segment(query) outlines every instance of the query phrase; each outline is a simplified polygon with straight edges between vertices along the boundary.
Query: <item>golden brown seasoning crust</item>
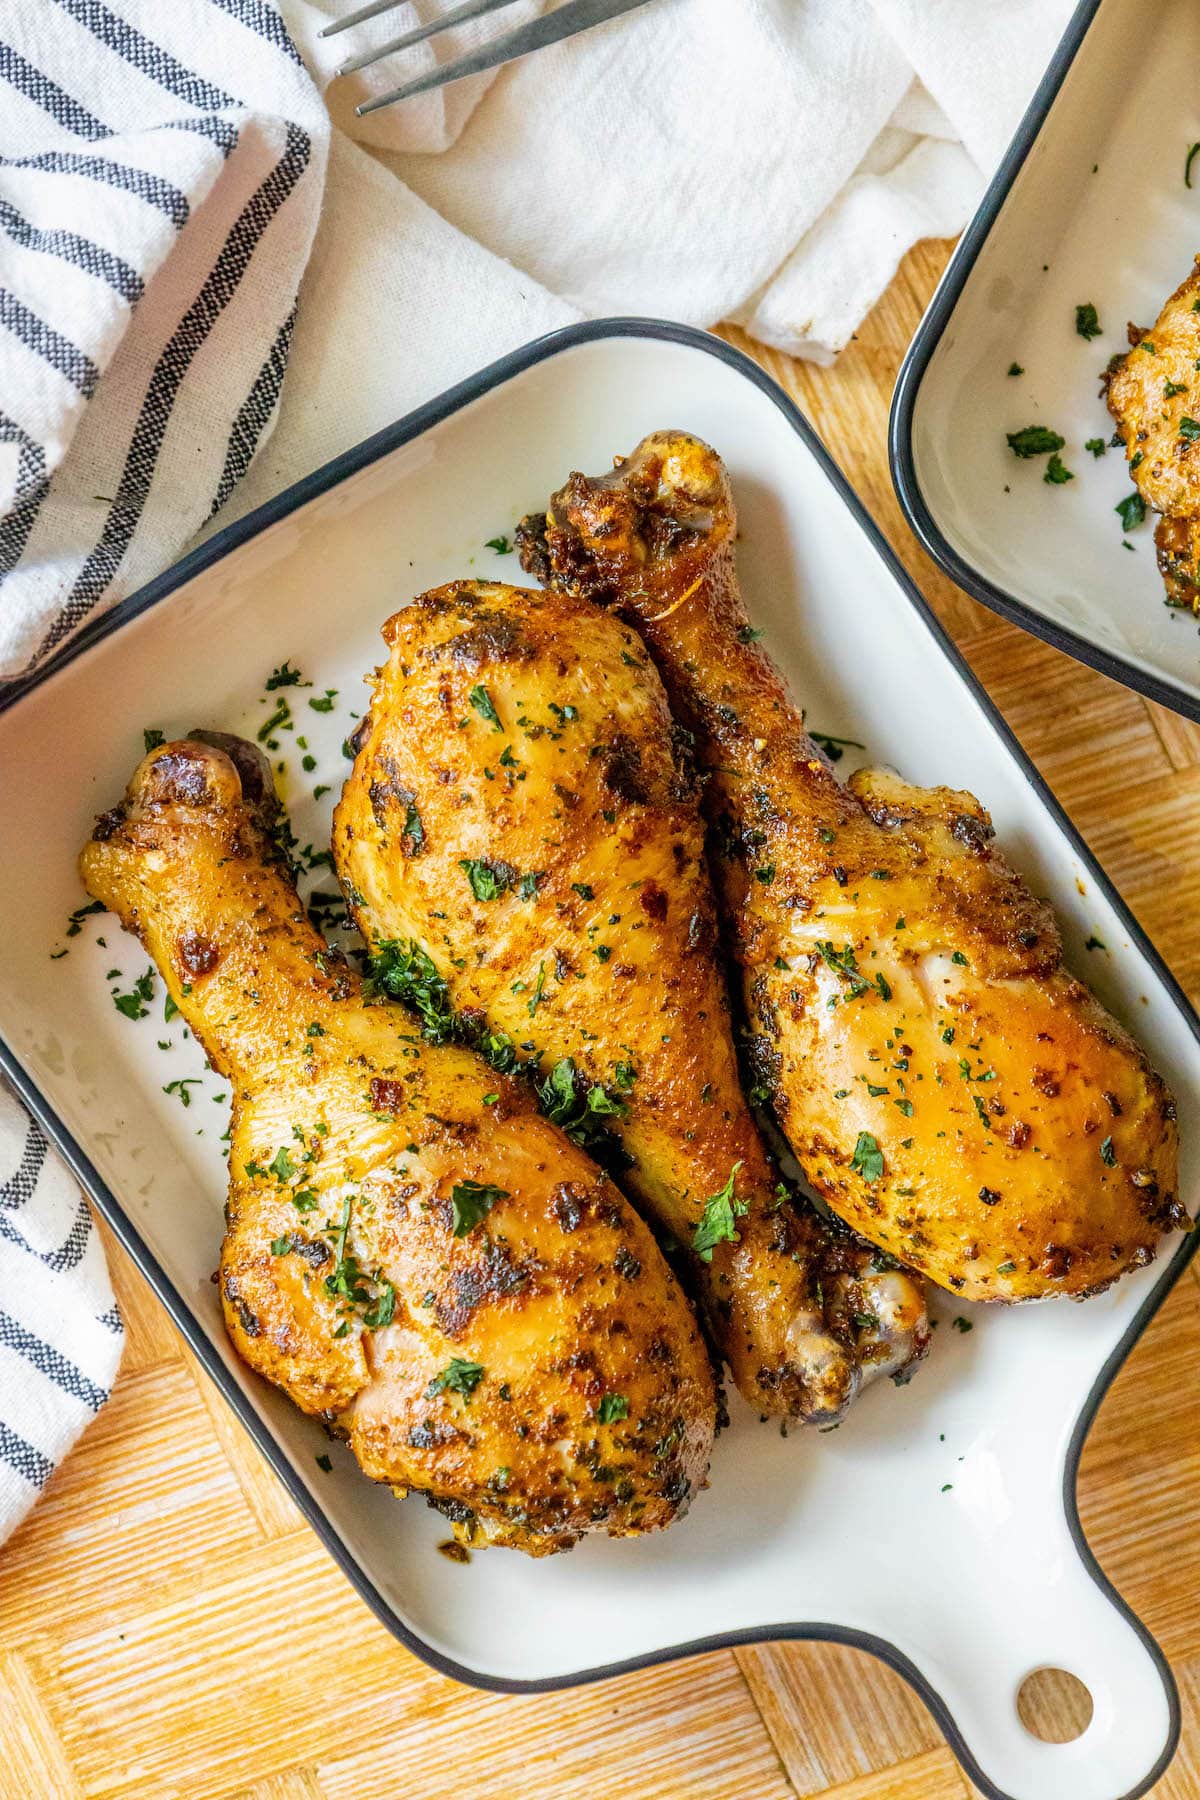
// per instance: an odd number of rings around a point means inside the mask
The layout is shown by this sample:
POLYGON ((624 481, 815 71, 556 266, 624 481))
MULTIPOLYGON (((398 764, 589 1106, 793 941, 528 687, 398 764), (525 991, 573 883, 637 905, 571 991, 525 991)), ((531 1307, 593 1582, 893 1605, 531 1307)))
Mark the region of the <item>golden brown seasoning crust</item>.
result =
POLYGON ((726 471, 713 450, 682 433, 658 433, 598 480, 575 475, 522 535, 525 561, 564 586, 616 607, 638 626, 663 676, 676 714, 695 732, 715 844, 718 888, 745 985, 761 1079, 810 1181, 857 1231, 939 1283, 968 1298, 1012 1300, 1094 1292, 1152 1257, 1161 1234, 1186 1221, 1177 1194, 1175 1104, 1134 1040, 1062 966, 1056 924, 995 847, 989 815, 969 793, 915 789, 893 775, 863 770, 844 787, 803 729, 803 716, 750 632, 734 569, 735 514, 726 471))
POLYGON ((1196 609, 1200 591, 1200 261, 1166 303, 1150 330, 1129 326, 1130 350, 1112 363, 1105 379, 1107 402, 1125 446, 1131 476, 1145 504, 1164 516, 1155 535, 1159 563, 1170 604, 1196 609))
POLYGON ((390 655, 378 673, 355 765, 334 818, 334 858, 363 935, 376 947, 416 940, 435 964, 454 1012, 483 1031, 506 1034, 514 1055, 541 1066, 554 1113, 610 1135, 628 1163, 619 1176, 625 1190, 685 1248, 706 1219, 721 1229, 692 1256, 692 1277, 740 1391, 756 1409, 824 1422, 839 1417, 866 1375, 900 1372, 923 1352, 928 1332, 918 1283, 878 1264, 868 1247, 842 1239, 784 1194, 740 1089, 726 991, 713 955, 716 927, 693 771, 658 675, 633 630, 574 595, 460 581, 421 596, 385 626, 390 655))
POLYGON ((312 928, 276 844, 270 774, 251 745, 189 738, 155 749, 136 770, 123 804, 100 820, 80 859, 85 886, 143 941, 189 1026, 233 1090, 229 1201, 219 1280, 229 1334, 243 1360, 344 1436, 372 1478, 426 1494, 462 1535, 542 1554, 569 1547, 587 1530, 627 1535, 660 1528, 682 1513, 705 1478, 716 1413, 712 1376, 696 1325, 649 1232, 608 1178, 538 1112, 522 1084, 496 1076, 467 1049, 422 1043, 403 1009, 373 997, 312 928))

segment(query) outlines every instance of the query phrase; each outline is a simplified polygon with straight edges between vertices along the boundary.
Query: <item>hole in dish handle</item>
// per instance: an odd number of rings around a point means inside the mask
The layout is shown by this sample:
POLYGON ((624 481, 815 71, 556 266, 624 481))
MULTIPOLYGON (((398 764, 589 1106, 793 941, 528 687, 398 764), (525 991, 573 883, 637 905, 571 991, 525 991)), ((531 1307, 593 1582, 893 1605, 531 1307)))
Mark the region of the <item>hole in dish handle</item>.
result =
POLYGON ((1059 1578, 1034 1592, 1019 1580, 1008 1582, 1003 1567, 992 1565, 993 1604, 978 1609, 937 1648, 936 1669, 927 1662, 928 1677, 944 1706, 942 1721, 954 1747, 969 1758, 969 1771, 993 1800, 1131 1800, 1148 1789, 1172 1754, 1178 1734, 1178 1698, 1174 1680, 1157 1644, 1090 1576, 1072 1548, 1070 1568, 1059 1568, 1059 1578), (1048 1704, 1043 1671, 1062 1671, 1086 1689, 1091 1707, 1060 1678, 1048 1704))

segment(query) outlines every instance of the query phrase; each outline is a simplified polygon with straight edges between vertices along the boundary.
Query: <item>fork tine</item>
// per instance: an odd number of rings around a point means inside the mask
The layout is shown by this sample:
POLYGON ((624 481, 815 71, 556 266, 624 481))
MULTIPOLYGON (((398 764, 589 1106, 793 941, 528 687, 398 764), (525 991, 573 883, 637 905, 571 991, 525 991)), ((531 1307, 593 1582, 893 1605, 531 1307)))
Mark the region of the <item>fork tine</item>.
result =
MULTIPOLYGON (((463 0, 462 4, 451 7, 448 11, 426 24, 417 26, 376 48, 348 60, 338 68, 337 75, 342 76, 359 71, 385 56, 407 48, 436 35, 453 25, 477 18, 513 4, 515 0, 463 0)), ((393 4, 393 0, 376 0, 376 7, 393 4)))
POLYGON ((646 4, 649 0, 567 0, 566 4, 525 24, 457 59, 355 108, 357 116, 363 116, 416 94, 448 84, 466 76, 497 67, 537 50, 568 38, 646 4))
POLYGON ((332 21, 319 31, 318 36, 322 39, 335 36, 354 26, 390 10, 404 3, 404 0, 371 0, 370 4, 365 5, 344 17, 332 21))

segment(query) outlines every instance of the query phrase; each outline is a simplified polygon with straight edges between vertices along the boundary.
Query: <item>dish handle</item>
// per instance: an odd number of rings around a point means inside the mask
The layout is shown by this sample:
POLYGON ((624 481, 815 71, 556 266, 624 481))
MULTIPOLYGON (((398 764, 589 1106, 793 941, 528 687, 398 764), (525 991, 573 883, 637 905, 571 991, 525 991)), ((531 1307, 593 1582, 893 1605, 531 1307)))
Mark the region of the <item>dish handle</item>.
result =
MULTIPOLYGON (((927 1696, 972 1777, 992 1800, 1135 1800, 1155 1782, 1174 1754, 1179 1734, 1179 1698, 1172 1673, 1159 1646, 1103 1577, 1082 1540, 1067 1540, 1046 1557, 1030 1556, 1024 1572, 994 1562, 986 1586, 974 1594, 975 1605, 952 1616, 941 1612, 948 1634, 931 1657, 914 1656, 927 1696), (1066 1742, 1047 1741, 1023 1721, 1019 1707, 1022 1686, 1039 1670, 1065 1671, 1083 1684, 1092 1700, 1091 1718, 1079 1735, 1066 1742)), ((1025 1712, 1033 1726, 1039 1723, 1036 1704, 1025 1712)))

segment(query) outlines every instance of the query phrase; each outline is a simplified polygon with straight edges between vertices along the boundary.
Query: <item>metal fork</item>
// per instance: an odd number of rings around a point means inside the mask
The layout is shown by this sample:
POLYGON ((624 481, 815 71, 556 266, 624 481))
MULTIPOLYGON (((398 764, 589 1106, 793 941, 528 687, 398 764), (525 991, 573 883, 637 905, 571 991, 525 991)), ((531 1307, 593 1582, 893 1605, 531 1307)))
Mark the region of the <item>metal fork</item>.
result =
MULTIPOLYGON (((495 39, 473 51, 356 107, 356 114, 362 116, 417 94, 504 64, 575 35, 646 4, 648 0, 567 0, 566 4, 495 39)), ((347 60, 337 71, 338 76, 356 72, 386 56, 421 42, 456 24, 475 19, 513 4, 515 0, 464 0, 435 20, 403 33, 378 48, 347 60)), ((403 0, 375 0, 325 27, 319 35, 327 38, 393 9, 403 0)))

